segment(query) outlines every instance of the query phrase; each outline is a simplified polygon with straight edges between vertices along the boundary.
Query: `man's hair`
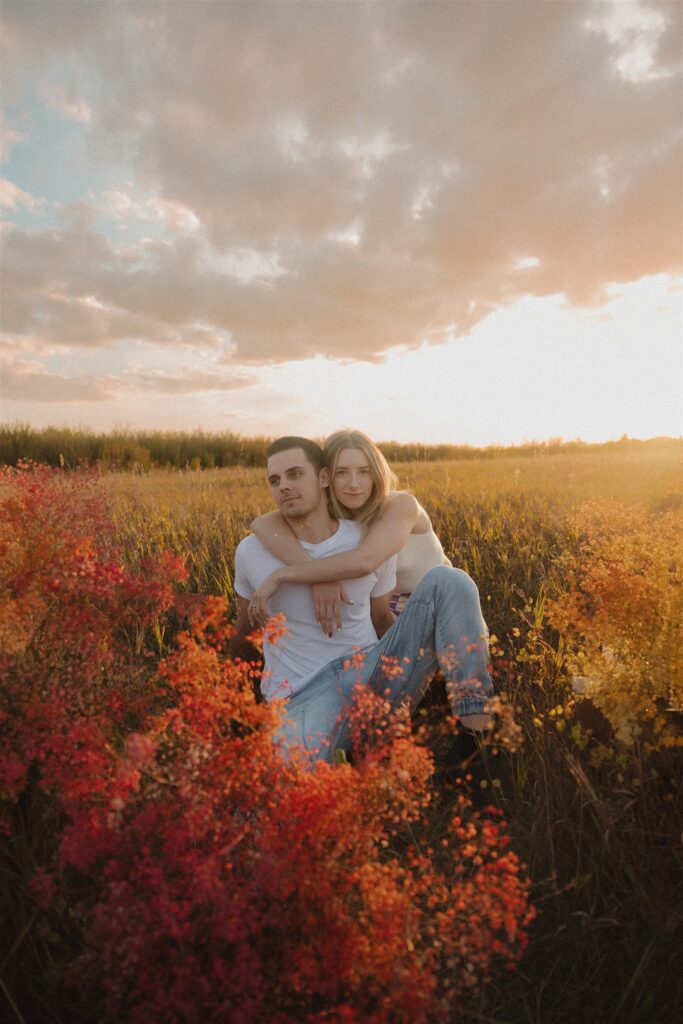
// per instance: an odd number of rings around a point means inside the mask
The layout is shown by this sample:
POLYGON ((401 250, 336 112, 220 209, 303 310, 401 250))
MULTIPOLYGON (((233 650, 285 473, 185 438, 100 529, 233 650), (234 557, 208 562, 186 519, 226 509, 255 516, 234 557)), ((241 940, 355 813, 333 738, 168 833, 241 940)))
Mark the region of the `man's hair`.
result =
POLYGON ((308 460, 318 474, 322 470, 324 465, 323 458, 323 451, 320 445, 314 441, 307 438, 296 436, 285 436, 275 440, 267 447, 266 452, 268 458, 280 452, 296 448, 301 448, 304 452, 308 460))

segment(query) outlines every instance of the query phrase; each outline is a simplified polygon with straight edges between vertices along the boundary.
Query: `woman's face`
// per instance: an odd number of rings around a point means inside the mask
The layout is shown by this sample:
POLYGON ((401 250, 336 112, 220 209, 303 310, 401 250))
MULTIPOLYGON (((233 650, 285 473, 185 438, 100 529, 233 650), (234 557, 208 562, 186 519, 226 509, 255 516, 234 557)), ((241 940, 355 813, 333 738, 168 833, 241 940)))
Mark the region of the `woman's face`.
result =
POLYGON ((370 465, 367 456, 359 449, 346 448, 341 450, 338 456, 330 484, 339 503, 352 512, 360 510, 370 497, 373 489, 373 482, 370 465))

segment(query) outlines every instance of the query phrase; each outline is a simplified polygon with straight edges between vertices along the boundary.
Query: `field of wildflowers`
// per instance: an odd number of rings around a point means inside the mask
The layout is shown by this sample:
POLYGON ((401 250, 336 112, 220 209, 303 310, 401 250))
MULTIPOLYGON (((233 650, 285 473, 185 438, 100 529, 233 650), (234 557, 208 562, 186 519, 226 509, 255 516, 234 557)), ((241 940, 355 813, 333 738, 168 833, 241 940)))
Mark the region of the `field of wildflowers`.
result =
POLYGON ((502 727, 494 748, 477 751, 461 785, 438 769, 442 694, 437 682, 413 722, 365 698, 355 707, 353 761, 309 772, 296 762, 284 767, 271 742, 279 711, 256 700, 258 661, 232 663, 225 655, 232 590, 232 556, 253 515, 270 506, 262 469, 105 475, 28 466, 4 471, 0 487, 0 825, 2 829, 0 991, 3 1019, 31 1024, 228 1022, 238 1024, 473 1022, 553 1024, 588 1021, 634 1024, 677 1019, 683 1009, 676 965, 683 929, 680 907, 683 813, 681 772, 683 501, 681 454, 668 446, 660 452, 610 452, 459 462, 397 464, 398 474, 428 508, 449 557, 477 580, 490 629, 502 727))

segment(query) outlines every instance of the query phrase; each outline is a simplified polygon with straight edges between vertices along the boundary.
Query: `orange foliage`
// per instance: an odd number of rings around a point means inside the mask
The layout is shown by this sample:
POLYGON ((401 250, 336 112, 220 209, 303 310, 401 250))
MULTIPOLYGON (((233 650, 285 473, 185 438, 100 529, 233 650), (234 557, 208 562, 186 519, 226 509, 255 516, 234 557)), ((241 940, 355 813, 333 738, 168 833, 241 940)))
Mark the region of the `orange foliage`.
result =
POLYGON ((683 512, 670 510, 657 516, 638 506, 632 507, 598 504, 583 506, 574 521, 584 538, 579 556, 573 569, 568 592, 549 604, 549 621, 574 645, 569 666, 586 681, 586 694, 602 709, 621 738, 629 741, 644 734, 649 743, 666 746, 681 743, 670 724, 668 708, 683 708, 683 512))
POLYGON ((16 828, 16 802, 27 799, 29 782, 52 801, 50 859, 33 875, 34 898, 47 916, 65 914, 80 931, 82 951, 68 969, 75 1000, 101 1007, 104 1021, 228 1022, 416 1024, 449 1019, 452 1007, 522 955, 532 914, 527 887, 498 811, 475 814, 465 798, 438 848, 418 850, 409 837, 423 826, 430 799, 431 757, 411 736, 408 718, 362 692, 353 709, 354 765, 284 763, 272 739, 279 725, 279 708, 257 702, 254 665, 225 657, 230 633, 221 599, 194 603, 188 627, 165 662, 158 663, 135 638, 174 603, 169 580, 183 578, 182 566, 162 557, 136 576, 121 564, 95 478, 30 468, 4 475, 0 515, 3 585, 0 708, 0 785, 6 830, 16 828))

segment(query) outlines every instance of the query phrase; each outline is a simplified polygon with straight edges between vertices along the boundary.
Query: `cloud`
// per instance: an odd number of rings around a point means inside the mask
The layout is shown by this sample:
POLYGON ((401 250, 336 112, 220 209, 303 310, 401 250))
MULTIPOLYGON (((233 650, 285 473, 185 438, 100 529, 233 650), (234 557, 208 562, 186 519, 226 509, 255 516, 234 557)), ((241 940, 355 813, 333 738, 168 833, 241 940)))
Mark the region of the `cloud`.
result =
POLYGON ((104 190, 102 198, 101 209, 123 225, 131 220, 146 222, 167 222, 171 228, 177 231, 192 230, 199 226, 199 221, 192 211, 181 204, 155 197, 150 197, 140 200, 133 197, 126 188, 104 190))
POLYGON ((78 0, 62 0, 58 3, 27 3, 23 0, 3 0, 0 16, 0 54, 3 64, 3 90, 6 101, 11 101, 23 86, 22 75, 27 66, 37 78, 42 78, 42 72, 55 69, 49 67, 51 58, 56 55, 70 55, 75 58, 79 53, 97 49, 110 40, 104 38, 113 26, 111 4, 78 0))
POLYGON ((0 178, 0 208, 5 208, 11 211, 15 211, 22 206, 32 212, 38 211, 44 204, 44 200, 33 196, 13 183, 9 180, 4 178, 0 178))
POLYGON ((65 120, 86 124, 90 123, 93 118, 93 110, 91 105, 83 96, 68 95, 65 86, 50 89, 46 99, 47 104, 65 120))
POLYGON ((656 58, 660 40, 666 29, 668 20, 664 11, 655 9, 636 0, 626 3, 613 1, 585 22, 587 29, 604 34, 616 52, 613 61, 615 72, 627 82, 643 82, 668 74, 667 70, 655 69, 656 58))
POLYGON ((0 390, 4 400, 25 400, 46 403, 71 403, 85 401, 105 401, 116 397, 119 390, 108 381, 89 376, 70 377, 46 371, 36 364, 16 362, 2 367, 0 371, 0 390))
POLYGON ((210 392, 231 392, 251 386, 254 382, 252 377, 243 373, 225 373, 197 370, 190 368, 183 372, 170 374, 162 371, 136 372, 98 376, 87 374, 69 376, 52 372, 36 361, 14 359, 6 355, 0 368, 0 392, 5 400, 26 400, 47 403, 99 402, 110 401, 135 392, 182 396, 210 392))
POLYGON ((226 376, 219 373, 189 370, 183 374, 172 375, 156 372, 128 374, 124 379, 126 386, 144 391, 155 391, 167 394, 183 395, 215 391, 221 392, 239 390, 253 385, 254 378, 245 374, 233 374, 226 376))
POLYGON ((485 4, 59 4, 59 19, 50 5, 6 4, 13 68, 55 65, 73 51, 99 87, 96 123, 88 125, 88 139, 132 153, 136 183, 106 190, 109 214, 127 223, 164 222, 170 236, 119 247, 96 229, 93 203, 72 208, 52 231, 11 230, 6 236, 6 331, 53 345, 103 347, 123 338, 141 338, 162 345, 211 344, 230 362, 257 364, 324 354, 337 359, 378 359, 395 346, 410 348, 466 333, 490 312, 525 296, 564 293, 571 304, 600 304, 611 284, 679 270, 681 259, 680 5, 660 3, 611 4, 574 2, 513 4, 491 0, 485 4), (266 273, 236 274, 246 255, 266 273), (50 24, 35 18, 38 5, 50 24))
MULTIPOLYGON (((66 347, 103 348, 120 339, 142 339, 162 345, 192 345, 220 349, 228 359, 254 364, 324 351, 338 358, 370 358, 386 341, 387 303, 401 290, 401 322, 392 325, 391 344, 412 344, 416 331, 425 330, 424 308, 433 304, 434 270, 428 266, 411 265, 401 258, 379 261, 366 254, 350 257, 347 246, 324 241, 297 256, 298 273, 241 281, 235 273, 219 272, 205 261, 202 243, 189 238, 178 244, 149 240, 120 250, 92 228, 81 208, 68 227, 33 232, 6 225, 3 238, 5 311, 4 329, 17 338, 31 336, 43 348, 66 347), (291 322, 296 305, 302 305, 298 323, 291 322), (301 277, 306 281, 307 297, 301 294, 301 277)), ((437 315, 434 331, 440 330, 437 315)))
POLYGON ((212 324, 201 322, 201 304, 173 296, 172 274, 178 275, 178 290, 187 293, 196 259, 192 245, 185 253, 182 248, 153 243, 119 249, 91 226, 97 211, 83 204, 62 211, 62 226, 33 232, 5 224, 2 231, 4 330, 14 338, 32 337, 39 350, 60 347, 103 348, 121 339, 139 339, 166 345, 191 345, 223 349, 228 342, 212 324))
POLYGON ((2 111, 0 111, 0 162, 5 162, 9 157, 11 149, 15 143, 26 140, 26 135, 16 130, 7 122, 2 111))

